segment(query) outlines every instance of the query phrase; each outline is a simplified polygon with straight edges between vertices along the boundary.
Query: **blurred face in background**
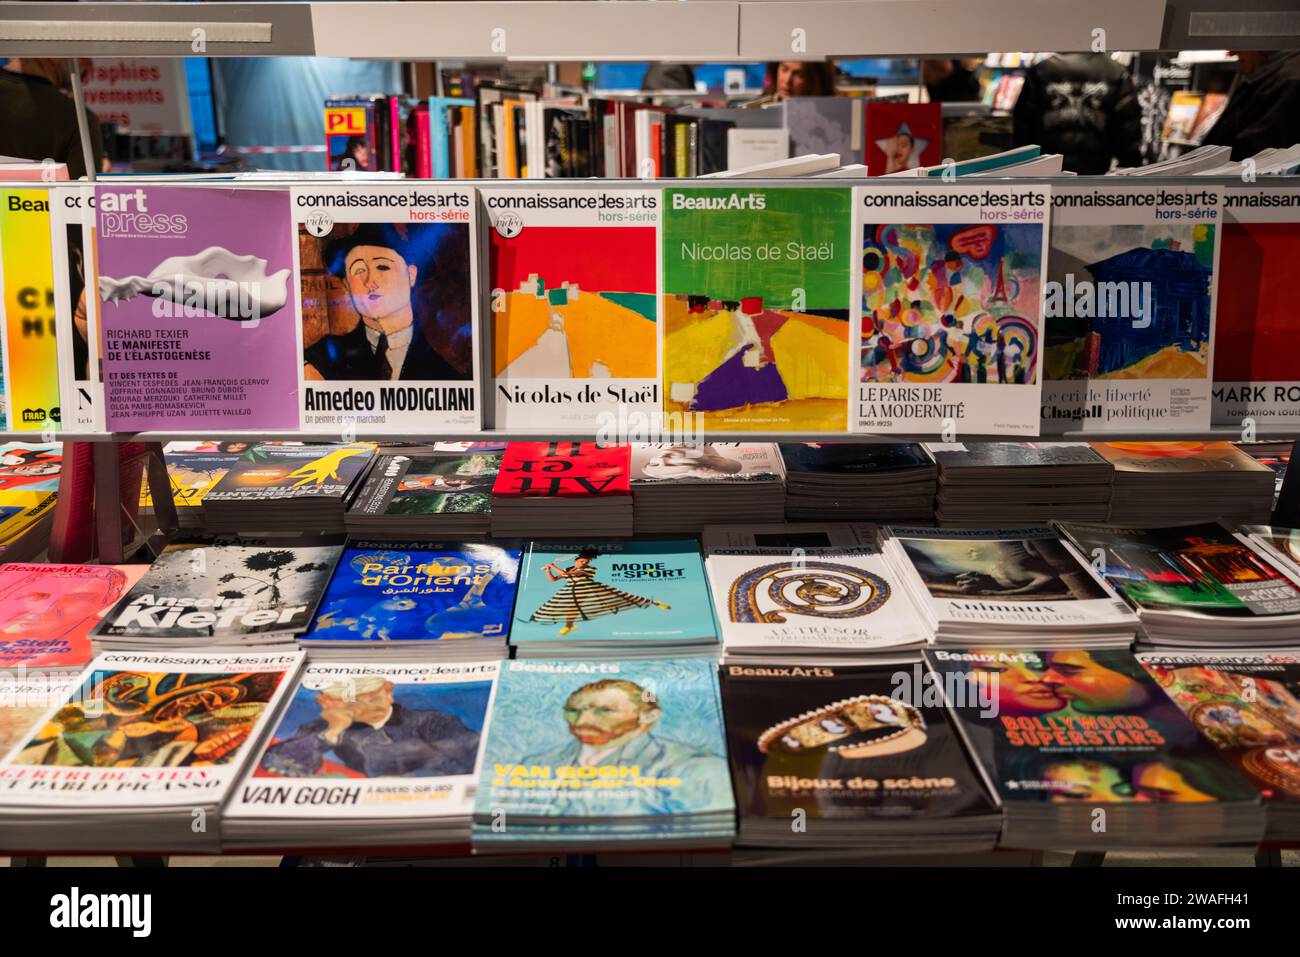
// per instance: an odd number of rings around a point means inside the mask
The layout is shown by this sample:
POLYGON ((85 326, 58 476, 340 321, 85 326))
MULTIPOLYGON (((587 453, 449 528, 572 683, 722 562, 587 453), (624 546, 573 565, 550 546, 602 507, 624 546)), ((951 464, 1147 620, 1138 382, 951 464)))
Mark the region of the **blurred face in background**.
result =
POLYGON ((929 59, 920 61, 922 82, 928 85, 939 83, 951 76, 955 70, 956 62, 951 59, 929 59))
POLYGON ((782 98, 807 95, 809 84, 807 65, 801 62, 787 61, 778 64, 776 80, 776 92, 782 98))

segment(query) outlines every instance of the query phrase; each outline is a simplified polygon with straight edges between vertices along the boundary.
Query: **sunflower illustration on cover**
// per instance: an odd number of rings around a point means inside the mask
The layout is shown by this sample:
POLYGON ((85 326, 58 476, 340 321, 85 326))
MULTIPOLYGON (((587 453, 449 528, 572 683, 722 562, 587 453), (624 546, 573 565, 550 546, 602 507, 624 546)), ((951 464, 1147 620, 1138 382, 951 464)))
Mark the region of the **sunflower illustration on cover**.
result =
POLYGON ((596 580, 597 570, 593 564, 598 554, 595 550, 587 549, 579 552, 570 567, 562 568, 554 562, 547 562, 543 567, 549 581, 563 583, 557 592, 529 617, 530 621, 553 623, 565 622, 559 635, 567 635, 574 630, 576 622, 614 614, 630 608, 644 608, 653 606, 670 611, 669 605, 650 598, 636 596, 600 582, 596 580))

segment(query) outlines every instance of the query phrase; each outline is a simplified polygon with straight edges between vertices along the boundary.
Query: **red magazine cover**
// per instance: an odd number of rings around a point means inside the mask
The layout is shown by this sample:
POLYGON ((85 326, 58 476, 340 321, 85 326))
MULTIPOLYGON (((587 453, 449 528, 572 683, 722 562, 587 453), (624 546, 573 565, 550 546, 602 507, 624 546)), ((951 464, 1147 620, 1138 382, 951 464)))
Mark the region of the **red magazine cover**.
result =
POLYGON ((516 497, 575 498, 629 496, 630 445, 601 446, 592 442, 509 442, 493 488, 493 496, 516 497))
POLYGON ((1217 298, 1215 321, 1214 379, 1216 383, 1289 383, 1300 379, 1300 359, 1291 346, 1295 328, 1295 304, 1286 277, 1300 256, 1300 222, 1251 222, 1228 221, 1222 228, 1220 275, 1233 278, 1231 294, 1217 298))
POLYGON ((942 160, 942 116, 940 103, 913 104, 906 103, 870 102, 866 106, 866 161, 869 175, 883 175, 921 166, 938 165, 942 160))

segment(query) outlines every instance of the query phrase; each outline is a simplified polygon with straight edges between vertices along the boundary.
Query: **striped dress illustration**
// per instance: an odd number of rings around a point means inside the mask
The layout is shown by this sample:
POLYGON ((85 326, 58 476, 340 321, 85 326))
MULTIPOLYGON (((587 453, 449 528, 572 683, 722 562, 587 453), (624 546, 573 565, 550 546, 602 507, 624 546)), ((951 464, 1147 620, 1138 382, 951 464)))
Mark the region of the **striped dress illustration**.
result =
POLYGON ((644 608, 652 606, 668 609, 667 605, 652 599, 630 594, 595 580, 596 570, 590 563, 591 559, 581 553, 569 569, 561 569, 552 563, 544 567, 551 581, 564 581, 559 590, 530 616, 530 621, 566 624, 561 634, 571 632, 575 622, 614 614, 630 608, 644 608))

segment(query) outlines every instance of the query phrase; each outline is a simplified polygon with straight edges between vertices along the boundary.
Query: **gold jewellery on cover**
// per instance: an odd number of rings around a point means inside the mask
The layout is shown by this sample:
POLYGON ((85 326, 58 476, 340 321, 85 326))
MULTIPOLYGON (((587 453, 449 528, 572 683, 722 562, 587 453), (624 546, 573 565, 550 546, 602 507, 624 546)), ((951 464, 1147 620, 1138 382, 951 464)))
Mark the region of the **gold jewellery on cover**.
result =
POLYGON ((917 707, 884 695, 864 695, 839 701, 816 710, 803 713, 771 727, 758 736, 758 747, 763 754, 771 750, 787 754, 799 754, 822 748, 849 758, 860 758, 905 752, 921 746, 926 740, 925 722, 917 707), (890 733, 863 738, 866 733, 887 729, 890 733))

